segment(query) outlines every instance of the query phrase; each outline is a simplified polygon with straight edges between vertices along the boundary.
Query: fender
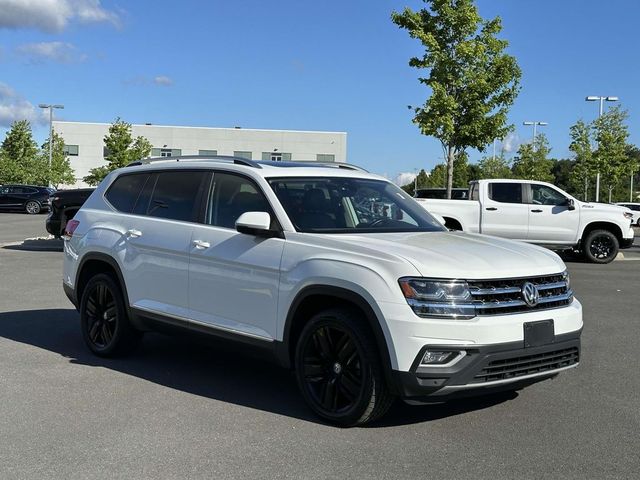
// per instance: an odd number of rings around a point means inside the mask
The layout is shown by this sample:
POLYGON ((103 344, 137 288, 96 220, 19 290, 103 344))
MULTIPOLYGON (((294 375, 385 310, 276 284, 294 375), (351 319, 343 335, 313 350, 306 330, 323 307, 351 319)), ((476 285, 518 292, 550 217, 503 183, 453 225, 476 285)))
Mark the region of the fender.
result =
POLYGON ((393 379, 390 355, 386 339, 380 324, 380 321, 371 305, 359 294, 350 290, 339 287, 324 285, 314 285, 303 288, 295 297, 289 308, 285 322, 282 342, 276 342, 276 353, 279 363, 286 368, 292 368, 291 353, 291 332, 295 313, 303 301, 309 297, 315 295, 323 295, 332 296, 349 302, 354 304, 364 312, 365 317, 373 332, 378 350, 381 356, 382 364, 385 377, 390 388, 395 389, 395 382, 393 379))
POLYGON ((78 282, 85 265, 89 261, 99 261, 108 264, 115 272, 118 281, 123 293, 125 304, 130 321, 138 328, 142 328, 137 319, 137 316, 133 314, 130 304, 126 284, 119 265, 117 261, 112 257, 106 254, 98 252, 91 252, 84 255, 80 261, 78 268, 77 268, 72 301, 78 309, 80 305, 80 298, 78 298, 78 282))

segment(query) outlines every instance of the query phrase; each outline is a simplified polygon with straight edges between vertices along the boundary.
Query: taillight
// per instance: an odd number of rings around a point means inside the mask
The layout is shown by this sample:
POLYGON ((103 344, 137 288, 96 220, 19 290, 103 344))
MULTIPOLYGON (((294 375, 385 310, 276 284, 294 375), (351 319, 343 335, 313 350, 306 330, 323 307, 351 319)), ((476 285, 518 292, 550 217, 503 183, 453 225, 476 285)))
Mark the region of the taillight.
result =
POLYGON ((70 240, 80 223, 78 220, 73 219, 71 220, 70 220, 66 223, 64 235, 63 235, 65 239, 70 240))

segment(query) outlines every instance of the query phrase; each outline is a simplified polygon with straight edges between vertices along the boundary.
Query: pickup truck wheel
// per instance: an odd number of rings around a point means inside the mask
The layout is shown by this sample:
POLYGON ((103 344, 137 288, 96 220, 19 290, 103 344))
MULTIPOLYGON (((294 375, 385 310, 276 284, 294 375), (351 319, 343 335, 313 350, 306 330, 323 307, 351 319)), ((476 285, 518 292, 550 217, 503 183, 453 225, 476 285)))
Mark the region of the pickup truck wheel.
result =
POLYGON ((101 273, 94 276, 89 280, 83 291, 80 306, 80 316, 82 336, 89 349, 98 356, 109 357, 130 352, 137 346, 143 334, 134 329, 129 322, 121 289, 118 284, 111 275, 101 273))
POLYGON ((302 331, 297 342, 295 356, 296 375, 301 392, 306 402, 316 414, 332 423, 345 427, 361 425, 372 421, 382 416, 392 404, 393 398, 384 380, 382 368, 375 341, 368 327, 356 312, 348 309, 330 309, 317 314, 311 318, 302 331))
POLYGON ((588 234, 584 241, 584 252, 586 259, 593 263, 604 264, 609 263, 614 260, 618 253, 619 249, 619 243, 615 235, 609 231, 605 230, 594 230, 588 234))

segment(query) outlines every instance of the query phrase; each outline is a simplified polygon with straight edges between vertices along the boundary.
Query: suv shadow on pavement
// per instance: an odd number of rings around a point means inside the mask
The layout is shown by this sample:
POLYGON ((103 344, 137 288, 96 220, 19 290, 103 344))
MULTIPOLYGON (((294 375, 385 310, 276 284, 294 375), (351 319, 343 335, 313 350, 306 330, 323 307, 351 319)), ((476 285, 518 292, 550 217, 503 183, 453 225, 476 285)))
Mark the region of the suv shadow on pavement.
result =
MULTIPOLYGON (((288 371, 265 361, 256 361, 257 354, 250 355, 252 351, 239 353, 235 347, 224 342, 197 342, 185 337, 171 337, 154 333, 147 334, 138 350, 133 354, 121 359, 100 358, 90 353, 84 345, 78 326, 79 318, 74 309, 44 309, 0 313, 0 337, 53 352, 68 358, 71 363, 106 368, 174 389, 205 397, 291 417, 315 423, 326 424, 309 410, 298 393, 295 379, 288 371)), ((409 406, 397 400, 387 416, 366 426, 370 428, 405 425, 440 419, 490 407, 518 397, 516 393, 504 393, 485 397, 424 406, 409 406)))

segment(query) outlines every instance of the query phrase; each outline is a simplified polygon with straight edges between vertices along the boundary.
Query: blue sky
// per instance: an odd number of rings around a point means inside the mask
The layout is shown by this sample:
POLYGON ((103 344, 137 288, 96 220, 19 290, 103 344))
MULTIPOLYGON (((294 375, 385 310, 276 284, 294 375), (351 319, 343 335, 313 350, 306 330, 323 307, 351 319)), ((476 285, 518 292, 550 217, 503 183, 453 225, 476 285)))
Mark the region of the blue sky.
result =
MULTIPOLYGON (((428 93, 417 81, 417 72, 407 66, 408 57, 421 53, 421 47, 389 21, 392 9, 421 8, 421 1, 354 0, 296 1, 147 1, 73 0, 20 2, 16 0, 0 0, 0 139, 9 120, 21 115, 33 120, 39 141, 47 134, 35 105, 41 102, 63 103, 66 108, 59 116, 67 120, 109 122, 118 116, 132 123, 309 130, 348 131, 348 160, 390 177, 419 168, 431 168, 443 158, 438 141, 420 135, 406 106, 423 102, 428 93)), ((569 128, 579 117, 590 121, 597 113, 597 104, 584 102, 585 95, 618 95, 630 113, 631 142, 639 143, 636 115, 640 110, 637 22, 640 17, 640 1, 609 0, 606 4, 595 0, 541 0, 534 2, 507 0, 478 0, 479 11, 485 18, 501 15, 503 23, 502 37, 510 41, 509 52, 517 57, 523 71, 522 90, 509 116, 516 127, 511 144, 530 140, 532 128, 521 126, 523 120, 549 121, 544 130, 551 142, 553 157, 568 157, 569 128)), ((479 152, 470 152, 472 161, 481 158, 479 152)))

